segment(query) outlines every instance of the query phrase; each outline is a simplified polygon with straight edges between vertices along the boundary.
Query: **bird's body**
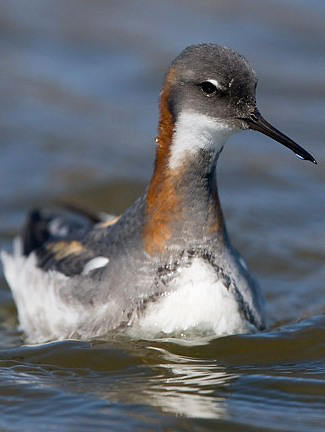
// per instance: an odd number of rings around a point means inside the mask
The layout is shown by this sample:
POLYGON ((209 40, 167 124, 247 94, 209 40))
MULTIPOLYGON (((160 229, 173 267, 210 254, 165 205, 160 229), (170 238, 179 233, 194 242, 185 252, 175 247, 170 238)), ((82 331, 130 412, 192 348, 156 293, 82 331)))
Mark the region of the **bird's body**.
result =
POLYGON ((242 56, 228 49, 215 45, 198 45, 187 48, 175 59, 168 71, 162 92, 155 164, 153 175, 146 191, 120 218, 104 220, 88 214, 78 219, 37 211, 32 213, 13 255, 2 253, 5 274, 17 305, 20 324, 30 341, 37 342, 67 338, 82 338, 101 337, 112 331, 126 331, 139 337, 213 335, 222 335, 256 331, 265 328, 265 319, 260 293, 246 266, 229 241, 219 200, 216 181, 216 164, 224 143, 230 135, 243 129, 253 128, 272 136, 304 158, 315 161, 309 154, 267 123, 257 111, 255 101, 256 74, 242 56))

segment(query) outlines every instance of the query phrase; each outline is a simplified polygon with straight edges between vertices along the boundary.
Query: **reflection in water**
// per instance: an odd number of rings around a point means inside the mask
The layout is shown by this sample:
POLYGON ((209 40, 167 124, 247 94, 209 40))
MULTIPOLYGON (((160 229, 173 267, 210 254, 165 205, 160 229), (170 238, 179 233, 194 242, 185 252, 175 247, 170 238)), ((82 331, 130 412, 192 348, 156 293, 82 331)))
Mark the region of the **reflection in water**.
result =
MULTIPOLYGON (((238 375, 226 373, 224 368, 220 367, 215 360, 203 360, 172 353, 162 347, 142 346, 140 350, 140 355, 146 367, 139 366, 135 369, 128 369, 126 374, 121 370, 117 380, 107 375, 99 378, 90 376, 82 378, 84 382, 80 388, 76 381, 73 391, 82 392, 86 381, 92 389, 94 395, 109 402, 122 402, 128 404, 140 404, 155 407, 163 412, 175 414, 190 418, 197 418, 214 419, 227 418, 227 388, 238 375)), ((121 356, 126 356, 125 352, 126 348, 133 361, 139 356, 139 348, 131 345, 124 347, 124 351, 119 352, 121 356)), ((117 356, 110 349, 110 356, 117 356)), ((66 382, 61 383, 66 388, 66 382)))
MULTIPOLYGON (((106 351, 106 359, 112 358, 112 363, 119 361, 120 369, 110 373, 93 372, 98 365, 95 358, 104 352, 84 344, 60 343, 34 347, 27 347, 1 353, 0 377, 2 384, 0 392, 0 402, 4 408, 2 412, 3 420, 12 416, 27 416, 33 424, 33 414, 40 419, 46 419, 48 425, 70 424, 71 419, 65 417, 66 411, 76 411, 78 419, 76 424, 80 425, 84 418, 97 416, 99 409, 102 416, 113 415, 105 411, 122 403, 128 406, 156 407, 164 413, 170 413, 192 418, 218 419, 227 417, 227 398, 222 394, 234 377, 225 373, 214 361, 202 361, 187 357, 173 354, 162 348, 148 348, 155 353, 151 364, 146 366, 130 367, 131 362, 136 363, 136 350, 131 346, 130 358, 124 351, 112 349, 106 351), (85 365, 89 361, 89 368, 81 368, 69 369, 58 366, 43 366, 28 364, 20 364, 14 359, 20 356, 25 357, 25 361, 57 363, 68 362, 78 364, 83 355, 83 349, 87 354, 81 364, 85 365), (60 358, 56 351, 62 352, 65 348, 67 359, 60 358), (55 400, 55 407, 50 414, 48 411, 49 407, 55 400), (14 397, 14 403, 10 404, 9 394, 14 397), (59 418, 55 417, 57 412, 61 412, 59 418)), ((143 355, 146 351, 141 349, 143 355)))
MULTIPOLYGON (((315 320, 303 322, 280 332, 246 336, 233 336, 206 341, 201 345, 171 343, 170 341, 137 341, 123 337, 105 341, 82 342, 66 341, 35 346, 27 346, 0 351, 0 403, 2 407, 0 422, 12 422, 12 418, 18 419, 27 418, 33 428, 36 420, 39 426, 72 427, 87 431, 90 419, 97 428, 106 427, 116 430, 115 418, 141 419, 146 425, 150 418, 151 430, 155 430, 151 422, 178 419, 204 419, 215 422, 252 425, 259 428, 268 427, 271 419, 284 430, 308 430, 308 424, 318 431, 324 419, 323 408, 325 402, 323 385, 325 373, 324 363, 318 360, 325 353, 314 348, 319 345, 318 340, 324 340, 325 323, 324 316, 315 320), (301 362, 293 364, 299 356, 293 347, 299 347, 301 362), (314 345, 306 344, 308 340, 314 341, 314 345)), ((171 430, 183 430, 173 423, 171 430)), ((140 421, 138 427, 144 426, 140 421)))
MULTIPOLYGON (((172 353, 162 347, 138 347, 131 344, 123 346, 123 351, 118 348, 102 348, 102 343, 98 347, 70 341, 23 348, 1 352, 3 381, 2 392, 3 396, 14 387, 17 394, 30 399, 31 409, 46 410, 50 399, 59 397, 64 401, 68 395, 72 403, 80 404, 80 397, 84 406, 95 400, 109 403, 139 404, 159 408, 162 412, 180 415, 184 417, 214 419, 227 418, 227 388, 238 375, 228 373, 213 360, 203 360, 172 353), (24 358, 25 365, 19 365, 15 359, 24 358), (39 395, 43 394, 44 407, 39 402, 39 395), (49 366, 32 365, 31 363, 48 363, 49 366), (145 365, 137 362, 139 354, 145 365), (99 356, 103 357, 98 363, 99 356)), ((16 404, 16 410, 22 409, 16 404)))
POLYGON ((235 377, 235 375, 229 375, 220 367, 215 362, 198 360, 173 354, 164 349, 150 347, 159 351, 164 362, 156 366, 156 369, 163 369, 161 376, 154 377, 149 380, 149 384, 144 392, 148 397, 146 402, 159 407, 164 411, 194 418, 225 418, 227 414, 226 398, 221 393, 219 388, 225 388, 235 377))

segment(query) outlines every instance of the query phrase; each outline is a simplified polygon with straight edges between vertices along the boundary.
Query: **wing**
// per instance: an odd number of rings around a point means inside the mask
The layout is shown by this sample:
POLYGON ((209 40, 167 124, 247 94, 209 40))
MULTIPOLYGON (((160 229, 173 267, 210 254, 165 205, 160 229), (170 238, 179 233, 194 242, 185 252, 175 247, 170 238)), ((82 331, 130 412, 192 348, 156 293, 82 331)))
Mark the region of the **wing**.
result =
POLYGON ((103 214, 97 214, 69 205, 63 211, 57 212, 36 209, 30 213, 22 233, 23 254, 27 257, 30 253, 34 252, 37 258, 37 265, 44 270, 56 270, 68 276, 72 276, 84 273, 102 265, 104 260, 108 261, 106 257, 99 256, 87 240, 90 234, 95 230, 97 236, 105 235, 110 227, 119 219, 115 216, 103 214))

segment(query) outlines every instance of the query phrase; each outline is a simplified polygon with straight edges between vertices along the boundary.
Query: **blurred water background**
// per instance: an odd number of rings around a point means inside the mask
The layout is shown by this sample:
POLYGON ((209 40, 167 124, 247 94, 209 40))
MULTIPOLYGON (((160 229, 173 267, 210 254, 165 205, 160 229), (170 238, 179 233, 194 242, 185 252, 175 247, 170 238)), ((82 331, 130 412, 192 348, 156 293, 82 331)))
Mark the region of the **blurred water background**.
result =
POLYGON ((26 346, 18 329, 13 300, 2 275, 0 279, 0 429, 4 431, 91 431, 95 430, 124 431, 325 431, 325 265, 325 203, 324 199, 325 161, 325 2, 318 0, 219 0, 114 1, 94 0, 0 0, 0 247, 9 249, 12 237, 18 232, 30 207, 60 199, 96 209, 116 213, 123 211, 142 191, 152 172, 160 87, 167 64, 185 47, 197 42, 214 42, 234 48, 246 56, 259 74, 258 104, 263 115, 273 124, 309 150, 317 158, 318 166, 300 160, 280 145, 256 133, 246 131, 232 138, 219 161, 219 187, 231 237, 258 278, 265 294, 270 330, 262 334, 221 338, 194 346, 167 341, 140 341, 117 338, 113 340, 86 342, 68 341, 36 346, 26 346))

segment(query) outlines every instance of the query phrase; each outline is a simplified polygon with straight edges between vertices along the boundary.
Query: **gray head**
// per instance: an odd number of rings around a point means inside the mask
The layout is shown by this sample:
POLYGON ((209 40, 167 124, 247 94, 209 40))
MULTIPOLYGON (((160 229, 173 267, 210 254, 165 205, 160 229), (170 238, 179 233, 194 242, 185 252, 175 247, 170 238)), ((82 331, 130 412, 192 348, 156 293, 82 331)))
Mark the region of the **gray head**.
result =
POLYGON ((181 111, 192 110, 214 117, 235 122, 239 129, 245 127, 239 119, 247 116, 254 111, 256 106, 255 91, 257 83, 256 73, 244 57, 237 53, 227 48, 211 44, 203 44, 187 47, 173 62, 170 69, 173 73, 166 76, 171 86, 170 97, 172 102, 170 107, 174 116, 177 117, 181 111))
MULTIPOLYGON (((315 159, 301 147, 265 121, 257 109, 256 104, 256 92, 257 78, 254 70, 243 56, 227 48, 212 44, 201 44, 188 47, 173 61, 167 73, 162 95, 161 109, 163 118, 166 107, 173 121, 177 144, 173 147, 177 155, 176 162, 180 157, 177 148, 185 148, 185 142, 197 140, 203 133, 207 134, 206 142, 219 141, 217 151, 221 149, 224 141, 230 134, 240 130, 249 129, 257 130, 271 137, 289 148, 302 158, 316 163, 315 159), (166 105, 165 110, 162 104, 166 105)), ((205 144, 201 144, 196 147, 202 148, 205 144)), ((162 124, 167 120, 161 119, 162 124)), ((191 150, 190 146, 185 150, 191 150)))

